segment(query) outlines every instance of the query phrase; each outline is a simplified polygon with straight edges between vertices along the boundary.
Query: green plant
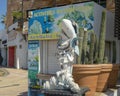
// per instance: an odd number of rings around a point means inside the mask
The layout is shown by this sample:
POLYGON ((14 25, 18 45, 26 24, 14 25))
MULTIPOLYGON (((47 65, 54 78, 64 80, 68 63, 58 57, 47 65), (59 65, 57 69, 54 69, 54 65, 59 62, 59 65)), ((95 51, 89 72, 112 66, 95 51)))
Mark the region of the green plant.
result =
POLYGON ((13 11, 12 14, 12 16, 18 19, 21 19, 23 14, 21 11, 13 11))
POLYGON ((20 11, 13 11, 12 13, 13 19, 13 23, 18 22, 19 22, 19 26, 21 26, 22 28, 23 22, 23 13, 20 11))
POLYGON ((89 31, 84 31, 82 28, 78 31, 80 31, 79 33, 79 37, 84 39, 80 39, 79 44, 79 51, 80 49, 79 57, 77 59, 77 63, 79 64, 83 63, 81 64, 91 64, 95 63, 97 64, 102 63, 106 63, 108 62, 108 58, 104 56, 105 46, 105 40, 106 24, 106 13, 104 10, 102 13, 101 24, 100 29, 100 33, 99 40, 96 35, 92 30, 88 32, 89 31))
POLYGON ((108 58, 105 56, 103 59, 103 63, 106 64, 108 63, 108 58))
POLYGON ((84 31, 83 39, 83 43, 82 54, 83 52, 82 57, 82 63, 85 64, 87 62, 85 62, 87 59, 86 60, 87 56, 86 58, 87 52, 87 48, 88 36, 88 32, 86 31, 84 31))
POLYGON ((89 63, 92 64, 93 64, 94 56, 94 49, 95 45, 94 47, 95 43, 95 34, 92 32, 90 36, 91 43, 90 43, 89 56, 89 63))
POLYGON ((83 41, 84 29, 82 28, 79 29, 80 33, 79 31, 79 38, 80 36, 79 41, 79 55, 77 59, 79 60, 77 60, 78 62, 76 63, 80 64, 81 62, 82 49, 83 41))
POLYGON ((106 25, 106 14, 105 9, 102 13, 102 18, 101 23, 100 34, 99 43, 99 47, 98 56, 100 60, 99 63, 103 63, 104 56, 105 44, 105 39, 106 25))
POLYGON ((94 56, 94 63, 98 63, 99 62, 98 53, 98 47, 99 43, 98 45, 99 42, 97 36, 95 34, 95 43, 94 56))

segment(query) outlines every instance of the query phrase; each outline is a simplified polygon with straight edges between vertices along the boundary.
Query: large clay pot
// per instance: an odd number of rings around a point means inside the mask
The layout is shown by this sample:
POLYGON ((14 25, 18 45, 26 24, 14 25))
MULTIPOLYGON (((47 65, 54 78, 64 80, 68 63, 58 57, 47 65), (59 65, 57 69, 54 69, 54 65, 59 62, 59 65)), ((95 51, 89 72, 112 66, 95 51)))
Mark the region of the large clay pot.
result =
POLYGON ((98 78, 97 89, 96 90, 97 92, 101 92, 106 91, 108 83, 108 79, 110 75, 110 73, 112 70, 112 64, 99 64, 101 67, 101 71, 98 78))
POLYGON ((79 84, 79 86, 86 86, 90 88, 90 91, 87 92, 85 96, 94 96, 94 95, 96 91, 98 76, 99 72, 100 74, 101 66, 99 65, 86 65, 74 64, 73 67, 73 77, 75 81, 75 82, 79 84))
POLYGON ((120 64, 113 64, 111 73, 110 74, 108 81, 108 88, 112 88, 116 87, 116 85, 118 78, 118 73, 120 69, 120 64))

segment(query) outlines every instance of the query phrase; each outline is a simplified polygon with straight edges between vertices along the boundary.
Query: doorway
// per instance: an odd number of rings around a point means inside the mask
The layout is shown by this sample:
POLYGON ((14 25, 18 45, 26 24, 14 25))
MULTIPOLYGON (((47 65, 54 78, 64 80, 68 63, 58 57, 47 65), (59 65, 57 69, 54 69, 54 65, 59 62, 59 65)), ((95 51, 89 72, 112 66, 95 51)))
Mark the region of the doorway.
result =
POLYGON ((8 63, 8 67, 14 67, 15 63, 14 65, 15 61, 14 63, 15 59, 15 47, 9 47, 9 55, 8 60, 9 58, 8 63))

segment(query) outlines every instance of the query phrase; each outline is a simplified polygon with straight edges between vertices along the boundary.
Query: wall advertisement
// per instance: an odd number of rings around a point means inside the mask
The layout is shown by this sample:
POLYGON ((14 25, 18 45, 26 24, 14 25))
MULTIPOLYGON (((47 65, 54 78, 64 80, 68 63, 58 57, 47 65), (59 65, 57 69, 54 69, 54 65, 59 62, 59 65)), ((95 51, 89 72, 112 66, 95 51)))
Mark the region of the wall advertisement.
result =
POLYGON ((32 87, 36 86, 37 80, 36 76, 40 71, 40 48, 39 41, 28 41, 28 78, 30 82, 28 83, 30 83, 29 86, 32 87))
POLYGON ((91 29, 93 29, 93 23, 94 19, 93 15, 94 7, 94 3, 92 2, 86 2, 88 3, 73 4, 59 7, 47 8, 38 10, 30 11, 29 14, 30 19, 29 20, 29 25, 28 40, 43 40, 58 39, 59 37, 59 33, 61 32, 60 23, 63 18, 73 20, 80 26, 78 27, 86 28, 90 30, 91 29))

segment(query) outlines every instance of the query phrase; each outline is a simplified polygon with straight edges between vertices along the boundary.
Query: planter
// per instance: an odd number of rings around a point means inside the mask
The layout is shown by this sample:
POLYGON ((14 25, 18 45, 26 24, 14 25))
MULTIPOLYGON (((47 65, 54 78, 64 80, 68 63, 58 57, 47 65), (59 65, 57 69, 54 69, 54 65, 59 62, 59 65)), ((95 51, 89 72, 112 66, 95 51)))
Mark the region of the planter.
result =
POLYGON ((96 90, 97 92, 101 92, 106 91, 108 83, 108 79, 110 75, 110 73, 112 70, 112 64, 99 64, 101 67, 101 71, 98 78, 97 89, 96 90))
POLYGON ((110 74, 108 81, 108 88, 112 88, 116 87, 116 85, 118 77, 118 73, 120 69, 120 64, 113 64, 111 73, 110 74))
POLYGON ((99 72, 100 74, 101 66, 99 65, 86 65, 74 64, 73 67, 73 77, 75 81, 75 82, 79 84, 79 86, 86 86, 90 88, 90 91, 86 93, 86 96, 94 96, 94 95, 96 91, 98 76, 99 72))

